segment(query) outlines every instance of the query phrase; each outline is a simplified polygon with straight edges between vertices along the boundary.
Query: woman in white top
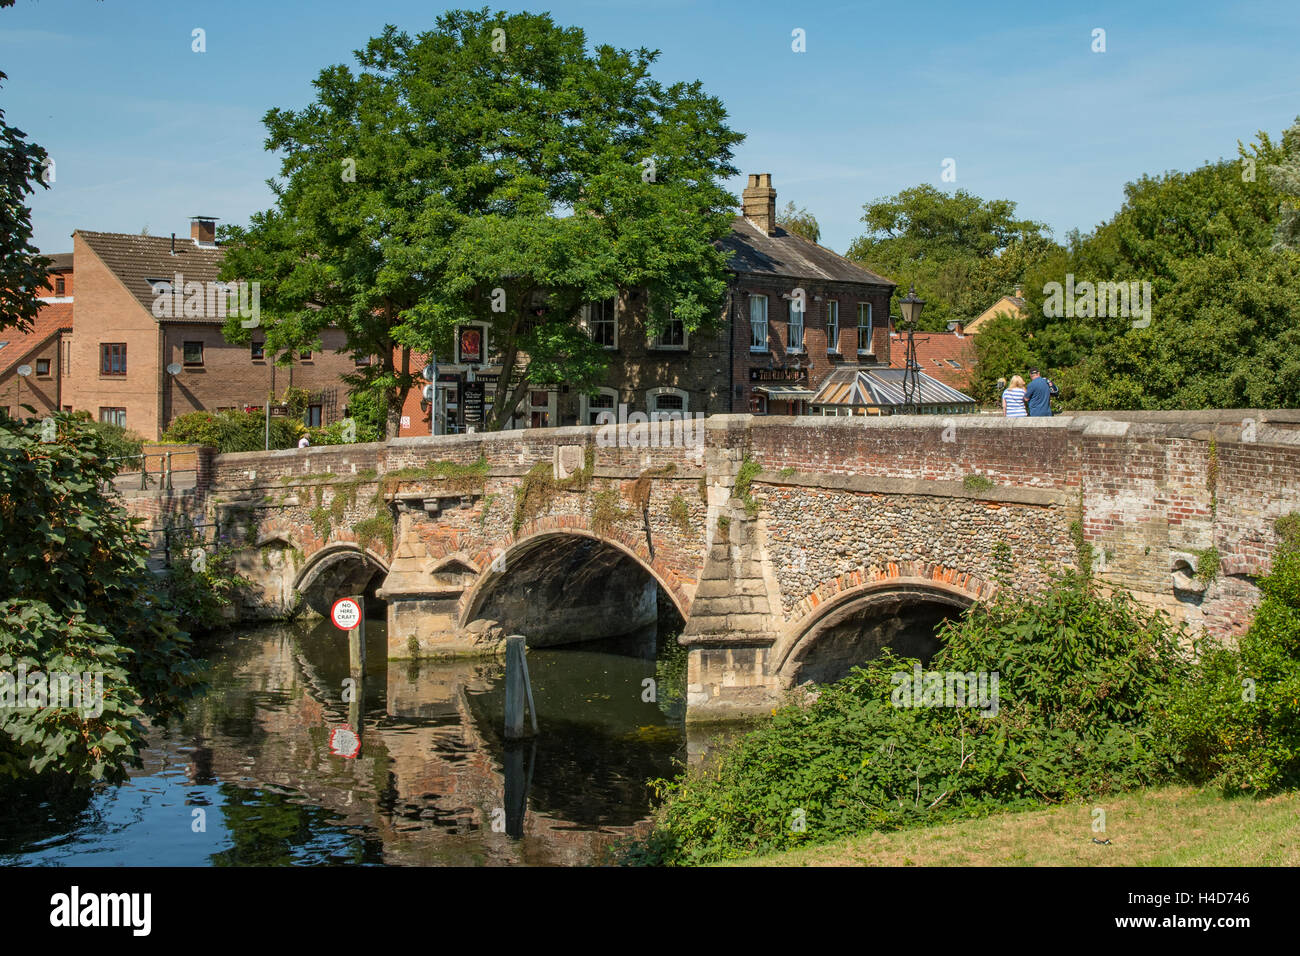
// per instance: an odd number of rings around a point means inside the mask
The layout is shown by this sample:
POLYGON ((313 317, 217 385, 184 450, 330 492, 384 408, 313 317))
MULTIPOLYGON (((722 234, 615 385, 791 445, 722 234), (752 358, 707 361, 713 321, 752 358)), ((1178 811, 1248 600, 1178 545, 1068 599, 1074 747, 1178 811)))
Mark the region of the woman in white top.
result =
POLYGON ((1006 417, 1027 417, 1025 382, 1021 376, 1016 375, 1011 378, 1009 386, 1002 394, 1002 406, 1006 417))

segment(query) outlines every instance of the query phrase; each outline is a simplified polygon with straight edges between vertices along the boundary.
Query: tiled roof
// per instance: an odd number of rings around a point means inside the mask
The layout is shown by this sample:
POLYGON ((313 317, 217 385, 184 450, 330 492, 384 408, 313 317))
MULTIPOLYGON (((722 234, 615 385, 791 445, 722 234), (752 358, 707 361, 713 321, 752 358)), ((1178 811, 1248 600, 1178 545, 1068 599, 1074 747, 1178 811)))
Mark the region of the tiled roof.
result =
POLYGON ((828 249, 778 226, 774 235, 766 235, 745 217, 735 217, 730 235, 721 239, 721 245, 730 255, 729 268, 739 273, 858 283, 894 287, 896 283, 860 267, 828 249))
POLYGON ((69 252, 65 253, 51 254, 45 257, 50 259, 51 263, 47 268, 47 272, 65 271, 73 269, 73 253, 69 252))
MULTIPOLYGON (((154 299, 149 279, 172 279, 177 272, 187 281, 216 282, 223 255, 223 249, 196 246, 191 239, 176 237, 175 254, 171 254, 172 238, 166 237, 97 232, 79 230, 74 234, 81 237, 146 310, 151 311, 154 299)), ((208 321, 219 325, 223 319, 215 316, 209 319, 186 319, 190 322, 208 321)))
MULTIPOLYGON (((923 372, 958 390, 969 387, 977 358, 973 337, 968 335, 958 336, 951 333, 916 333, 915 338, 916 358, 923 372)), ((903 370, 906 359, 906 333, 901 333, 891 338, 890 353, 890 367, 903 370)))
POLYGON ((37 314, 31 332, 23 333, 14 328, 0 330, 0 343, 7 343, 0 347, 0 374, 7 373, 55 333, 61 331, 71 331, 73 319, 73 302, 58 302, 54 303, 43 303, 37 314))

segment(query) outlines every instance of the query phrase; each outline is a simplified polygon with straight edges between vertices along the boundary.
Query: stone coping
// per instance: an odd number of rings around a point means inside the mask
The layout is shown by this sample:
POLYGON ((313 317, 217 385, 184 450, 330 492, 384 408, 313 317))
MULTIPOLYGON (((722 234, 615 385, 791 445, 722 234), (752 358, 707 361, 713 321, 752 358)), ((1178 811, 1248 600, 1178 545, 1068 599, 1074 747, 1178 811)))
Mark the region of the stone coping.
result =
MULTIPOLYGON (((954 423, 960 430, 985 429, 998 432, 1007 429, 1082 433, 1090 437, 1162 436, 1247 442, 1241 435, 1243 422, 1249 420, 1267 429, 1267 437, 1259 436, 1258 444, 1300 444, 1300 409, 1230 409, 1224 410, 1081 412, 1047 418, 1008 419, 1000 415, 967 414, 911 416, 756 416, 748 414, 717 414, 702 420, 707 433, 773 429, 850 429, 881 432, 914 430, 919 427, 943 428, 954 423)), ((380 442, 220 454, 215 459, 217 466, 236 467, 244 463, 310 460, 338 455, 379 454, 386 448, 450 448, 508 446, 512 448, 523 442, 588 445, 602 426, 567 426, 538 430, 530 429, 437 436, 411 436, 380 442)), ((648 436, 674 428, 671 422, 648 423, 648 436)), ((651 447, 625 449, 634 452, 681 451, 670 446, 651 447)), ((619 425, 620 433, 630 426, 619 425)))
POLYGON ((911 495, 932 497, 963 498, 974 500, 1041 506, 1068 506, 1077 499, 1077 493, 1050 489, 1004 486, 998 486, 977 490, 967 489, 962 481, 954 481, 855 475, 811 475, 799 473, 783 477, 779 472, 762 471, 753 479, 757 483, 774 486, 797 487, 868 494, 911 495))

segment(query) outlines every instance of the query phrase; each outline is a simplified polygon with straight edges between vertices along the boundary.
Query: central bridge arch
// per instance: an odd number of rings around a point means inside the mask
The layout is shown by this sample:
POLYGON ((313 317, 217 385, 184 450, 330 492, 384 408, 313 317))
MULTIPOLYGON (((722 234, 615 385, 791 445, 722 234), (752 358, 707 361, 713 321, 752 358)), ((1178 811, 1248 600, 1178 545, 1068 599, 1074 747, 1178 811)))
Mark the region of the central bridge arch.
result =
POLYGON ((807 682, 826 683, 841 679, 851 667, 876 657, 886 646, 898 654, 928 660, 941 646, 933 631, 944 621, 958 616, 978 601, 987 600, 995 590, 987 581, 940 566, 917 567, 890 565, 883 571, 849 574, 823 583, 814 593, 823 599, 803 601, 804 612, 784 629, 772 648, 771 667, 781 686, 787 688, 807 682))
POLYGON ((662 595, 684 621, 689 613, 689 604, 666 572, 626 543, 583 527, 535 528, 503 547, 494 548, 489 561, 462 599, 459 623, 462 628, 479 619, 496 620, 508 631, 524 634, 532 646, 551 646, 629 633, 658 621, 662 595))

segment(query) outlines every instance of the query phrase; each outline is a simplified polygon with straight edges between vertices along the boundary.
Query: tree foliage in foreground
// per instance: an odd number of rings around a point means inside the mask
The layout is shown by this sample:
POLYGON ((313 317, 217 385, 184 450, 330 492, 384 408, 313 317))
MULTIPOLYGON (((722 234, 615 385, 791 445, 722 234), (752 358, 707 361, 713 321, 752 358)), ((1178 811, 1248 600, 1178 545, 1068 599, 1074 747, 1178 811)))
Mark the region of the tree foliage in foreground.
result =
MULTIPOLYGON (((4 122, 4 112, 0 109, 0 330, 13 327, 25 332, 30 330, 40 307, 38 299, 46 280, 46 269, 52 260, 41 256, 32 242, 31 212, 26 197, 33 192, 33 183, 48 188, 43 176, 48 155, 43 148, 27 141, 26 134, 4 122)), ((0 71, 0 84, 7 75, 0 71)))
POLYGON ((79 416, 61 413, 53 416, 58 435, 49 437, 41 421, 20 422, 0 415, 0 673, 100 672, 103 676, 103 711, 95 717, 72 707, 2 708, 0 712, 0 778, 50 778, 72 783, 124 779, 126 767, 137 763, 146 719, 165 719, 200 686, 189 638, 158 594, 156 577, 147 569, 145 536, 104 489, 116 472, 107 440, 79 416))
MULTIPOLYGON (((633 288, 648 290, 650 333, 659 332, 673 316, 690 332, 718 318, 725 289, 725 254, 713 243, 726 235, 736 200, 719 184, 735 173, 731 150, 743 137, 727 128, 725 108, 696 82, 665 85, 650 77, 657 51, 589 47, 583 30, 558 26, 547 15, 490 13, 485 10, 443 13, 434 30, 412 37, 390 26, 358 52, 358 71, 339 64, 319 73, 314 102, 300 110, 271 109, 266 115, 267 147, 283 156, 274 208, 254 216, 247 228, 227 230, 223 277, 261 282, 262 323, 269 351, 318 347, 320 331, 331 325, 344 329, 350 350, 378 358, 348 380, 381 396, 389 435, 396 434, 402 403, 419 370, 409 367, 412 349, 450 356, 454 324, 475 318, 490 325, 490 346, 502 368, 489 427, 500 427, 531 386, 594 387, 605 371, 607 356, 577 325, 580 305, 633 288)), ((236 318, 224 330, 234 342, 249 336, 236 318)))

